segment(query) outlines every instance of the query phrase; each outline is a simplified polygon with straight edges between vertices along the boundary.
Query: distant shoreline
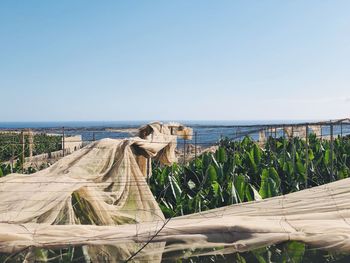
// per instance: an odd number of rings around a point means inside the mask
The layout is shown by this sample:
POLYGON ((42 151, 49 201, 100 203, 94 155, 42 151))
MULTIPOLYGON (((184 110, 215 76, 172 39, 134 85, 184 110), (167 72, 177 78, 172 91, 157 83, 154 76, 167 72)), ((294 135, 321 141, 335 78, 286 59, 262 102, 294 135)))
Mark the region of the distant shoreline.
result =
MULTIPOLYGON (((132 129, 137 128, 148 123, 153 121, 72 121, 38 122, 32 121, 34 122, 0 122, 0 129, 21 129, 25 128, 40 129, 59 129, 63 127, 70 129, 89 129, 93 128, 96 129, 100 128, 107 129, 132 129)), ((207 128, 215 126, 216 127, 223 127, 239 125, 251 125, 274 124, 279 124, 288 123, 290 124, 302 122, 311 122, 313 121, 299 120, 259 120, 255 121, 251 120, 229 121, 201 120, 185 121, 177 120, 173 122, 178 122, 187 125, 195 127, 207 128)), ((170 122, 166 120, 167 121, 160 121, 164 123, 170 122)))

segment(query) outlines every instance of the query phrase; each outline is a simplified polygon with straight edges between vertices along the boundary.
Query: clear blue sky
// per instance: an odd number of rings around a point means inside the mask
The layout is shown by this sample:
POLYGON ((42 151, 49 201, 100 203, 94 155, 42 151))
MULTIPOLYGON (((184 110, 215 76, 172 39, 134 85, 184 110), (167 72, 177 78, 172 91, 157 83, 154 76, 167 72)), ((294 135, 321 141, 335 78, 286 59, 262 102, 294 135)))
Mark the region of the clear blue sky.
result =
POLYGON ((120 120, 176 119, 181 120, 229 120, 324 119, 350 117, 350 1, 304 1, 242 1, 185 0, 181 1, 89 1, 1 0, 0 5, 0 89, 1 102, 0 121, 120 120))

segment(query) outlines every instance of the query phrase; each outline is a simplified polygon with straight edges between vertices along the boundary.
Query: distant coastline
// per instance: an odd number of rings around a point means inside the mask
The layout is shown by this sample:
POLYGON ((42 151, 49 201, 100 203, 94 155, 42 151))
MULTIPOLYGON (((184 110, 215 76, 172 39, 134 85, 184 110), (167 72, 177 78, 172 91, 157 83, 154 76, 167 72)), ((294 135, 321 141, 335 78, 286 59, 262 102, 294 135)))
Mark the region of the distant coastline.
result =
MULTIPOLYGON (((98 127, 113 128, 124 129, 141 127, 139 126, 143 125, 153 121, 151 120, 146 120, 142 121, 51 121, 47 121, 9 122, 0 122, 0 129, 12 129, 31 128, 35 129, 58 128, 64 127, 69 128, 94 128, 98 127)), ((224 120, 220 121, 212 120, 170 120, 172 121, 181 123, 186 125, 203 127, 214 126, 246 125, 272 124, 273 123, 291 123, 303 122, 307 120, 244 120, 234 121, 224 120)), ((166 123, 171 121, 165 120, 160 122, 166 123)))

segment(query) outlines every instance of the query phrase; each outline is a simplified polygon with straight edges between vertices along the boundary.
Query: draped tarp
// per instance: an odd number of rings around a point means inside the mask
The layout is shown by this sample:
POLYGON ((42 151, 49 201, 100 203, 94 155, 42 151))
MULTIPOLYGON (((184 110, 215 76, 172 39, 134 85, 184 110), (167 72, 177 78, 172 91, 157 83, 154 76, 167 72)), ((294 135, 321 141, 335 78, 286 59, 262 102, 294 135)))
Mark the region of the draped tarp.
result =
POLYGON ((136 138, 125 140, 115 140, 107 139, 96 142, 64 158, 51 167, 31 175, 13 174, 0 179, 0 252, 10 253, 22 251, 26 248, 59 248, 69 246, 83 246, 94 262, 100 261, 99 254, 102 249, 110 255, 109 261, 124 261, 146 243, 151 242, 137 257, 141 261, 159 261, 163 252, 177 253, 187 249, 198 249, 195 253, 204 254, 228 253, 243 251, 291 240, 301 241, 317 248, 350 251, 350 179, 345 179, 321 186, 286 195, 249 203, 233 205, 204 212, 165 220, 149 188, 135 157, 141 153, 145 158, 155 157, 170 144, 175 143, 171 134, 166 134, 163 138, 157 137, 144 139, 136 138))
MULTIPOLYGON (((350 179, 343 180, 279 197, 225 207, 191 215, 173 218, 169 222, 159 218, 145 223, 113 226, 56 225, 38 224, 0 224, 0 247, 2 251, 18 251, 28 246, 49 247, 62 247, 68 244, 75 245, 106 245, 110 244, 121 245, 136 242, 162 242, 166 241, 165 252, 199 248, 210 254, 243 251, 291 240, 302 241, 316 248, 333 249, 340 251, 350 251, 350 179), (214 247, 222 248, 214 250, 207 250, 214 247)), ((144 253, 150 255, 162 252, 163 248, 144 251, 144 253)))
MULTIPOLYGON (((93 143, 60 160, 49 168, 30 175, 22 174, 11 174, 0 179, 0 220, 1 226, 0 237, 0 252, 18 251, 22 246, 19 241, 23 235, 17 228, 28 230, 40 226, 51 227, 55 225, 62 225, 73 226, 78 224, 83 225, 106 225, 110 226, 129 223, 151 222, 165 219, 147 184, 142 165, 137 162, 138 157, 149 158, 157 158, 166 164, 170 164, 176 160, 174 152, 176 145, 176 136, 172 135, 166 125, 155 123, 148 126, 152 128, 150 136, 145 139, 137 137, 123 140, 105 139, 93 143)), ((118 251, 119 256, 128 257, 137 250, 140 245, 123 244, 114 249, 102 249, 111 253, 118 251)), ((85 247, 86 255, 93 259, 101 248, 94 247, 85 247)), ((69 237, 81 231, 72 230, 64 236, 67 246, 70 242, 69 237)), ((36 242, 36 232, 27 240, 29 247, 32 241, 36 242)), ((54 231, 44 234, 46 240, 55 235, 54 231)), ((112 241, 107 245, 115 245, 112 241)), ((98 257, 94 261, 101 261, 98 257)), ((41 241, 33 247, 40 245, 41 241)), ((160 245, 155 248, 163 247, 160 245)))

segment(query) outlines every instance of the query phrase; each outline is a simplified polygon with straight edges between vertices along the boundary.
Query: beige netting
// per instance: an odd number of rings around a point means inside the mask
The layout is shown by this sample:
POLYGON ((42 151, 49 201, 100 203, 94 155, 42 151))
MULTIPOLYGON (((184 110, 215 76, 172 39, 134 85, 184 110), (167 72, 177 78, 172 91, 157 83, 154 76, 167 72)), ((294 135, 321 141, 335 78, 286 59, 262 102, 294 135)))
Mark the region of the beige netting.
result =
MULTIPOLYGON (((153 238, 152 242, 169 242, 164 251, 173 251, 186 249, 219 247, 223 250, 212 251, 208 253, 231 253, 237 251, 245 251, 255 248, 290 240, 295 240, 304 242, 318 248, 329 249, 336 249, 342 251, 350 251, 350 227, 349 223, 350 215, 350 179, 345 179, 340 181, 291 194, 260 201, 230 206, 201 213, 171 219, 164 227, 164 219, 155 219, 151 222, 113 226, 52 225, 42 224, 0 224, 1 251, 17 251, 27 246, 54 247, 66 246, 67 243, 75 245, 92 245, 125 244, 129 242, 148 242, 158 230, 165 227, 153 238)), ((156 255, 163 251, 162 248, 146 251, 150 255, 156 255)))
POLYGON ((94 261, 100 261, 99 255, 102 250, 112 256, 109 260, 124 261, 139 249, 145 242, 152 242, 135 258, 141 261, 159 261, 163 252, 174 252, 186 249, 201 249, 201 254, 229 253, 248 250, 290 240, 302 241, 315 247, 345 251, 350 250, 350 178, 344 180, 283 196, 237 205, 230 206, 192 215, 173 218, 169 222, 165 220, 147 185, 135 156, 141 153, 145 158, 158 157, 162 160, 171 161, 172 155, 162 149, 173 149, 174 137, 168 133, 161 133, 158 124, 151 127, 159 133, 146 139, 135 138, 126 140, 115 140, 107 139, 99 141, 66 157, 47 169, 31 175, 13 174, 0 179, 0 251, 8 253, 31 247, 57 248, 69 245, 84 246, 87 255, 94 261), (164 156, 158 156, 161 151, 164 156), (215 247, 220 249, 210 250, 215 247))
MULTIPOLYGON (((144 162, 140 161, 140 158, 158 158, 162 163, 170 164, 176 161, 174 150, 176 146, 176 136, 171 135, 167 126, 159 123, 155 123, 147 126, 152 130, 146 139, 134 138, 121 140, 105 139, 96 142, 62 159, 49 168, 30 175, 20 174, 12 174, 0 179, 0 214, 1 230, 5 226, 6 232, 0 232, 0 251, 5 252, 17 251, 23 248, 15 236, 22 236, 15 228, 29 229, 39 226, 87 224, 92 225, 114 225, 164 220, 164 217, 146 182, 144 162)), ((140 245, 124 245, 116 249, 104 248, 102 249, 113 255, 116 250, 121 257, 129 257, 140 245)), ((86 247, 86 254, 93 258, 97 255, 102 248, 93 247, 86 247)), ((69 237, 74 234, 70 232, 65 235, 66 244, 70 244, 69 237)), ((44 237, 48 239, 54 232, 48 232, 44 237)), ((35 233, 31 238, 33 242, 37 240, 35 233)), ((41 246, 40 242, 33 246, 41 246)), ((159 244, 156 248, 163 247, 159 244)), ((107 245, 113 245, 112 241, 107 245)))

